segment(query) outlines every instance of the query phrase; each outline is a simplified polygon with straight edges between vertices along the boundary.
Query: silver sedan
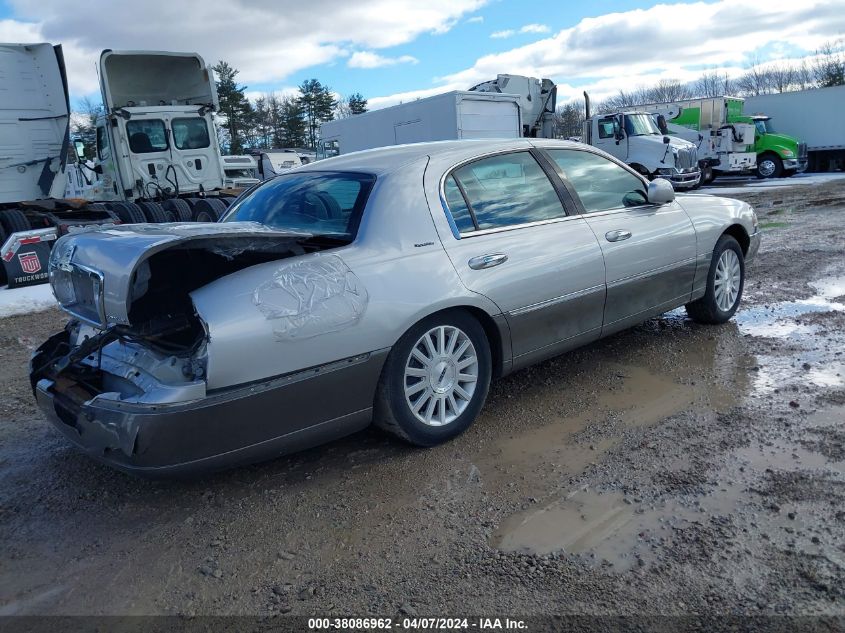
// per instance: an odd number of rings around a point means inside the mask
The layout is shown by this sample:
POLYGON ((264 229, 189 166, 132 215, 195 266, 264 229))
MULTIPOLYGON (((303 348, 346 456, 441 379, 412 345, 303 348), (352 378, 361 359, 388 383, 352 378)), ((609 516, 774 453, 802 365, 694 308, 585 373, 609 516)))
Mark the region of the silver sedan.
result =
POLYGON ((53 291, 72 321, 37 350, 31 362, 31 381, 39 405, 57 428, 90 456, 129 472, 148 475, 204 471, 268 458, 355 432, 372 423, 416 445, 430 446, 455 437, 476 420, 493 379, 628 327, 682 305, 694 321, 715 324, 731 319, 741 300, 746 264, 758 250, 760 237, 754 211, 744 202, 703 195, 676 196, 667 180, 648 181, 607 154, 577 143, 538 140, 436 142, 379 149, 321 161, 267 181, 242 194, 218 224, 131 225, 61 237, 52 251, 50 270, 53 291))

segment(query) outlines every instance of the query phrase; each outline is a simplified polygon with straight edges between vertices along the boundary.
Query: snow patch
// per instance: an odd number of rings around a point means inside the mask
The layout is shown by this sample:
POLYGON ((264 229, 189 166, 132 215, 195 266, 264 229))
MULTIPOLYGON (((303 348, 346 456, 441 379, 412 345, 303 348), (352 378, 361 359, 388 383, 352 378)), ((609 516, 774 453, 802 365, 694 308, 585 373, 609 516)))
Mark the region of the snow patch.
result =
POLYGON ((53 295, 49 283, 12 289, 5 286, 0 287, 0 318, 46 310, 58 305, 53 295))

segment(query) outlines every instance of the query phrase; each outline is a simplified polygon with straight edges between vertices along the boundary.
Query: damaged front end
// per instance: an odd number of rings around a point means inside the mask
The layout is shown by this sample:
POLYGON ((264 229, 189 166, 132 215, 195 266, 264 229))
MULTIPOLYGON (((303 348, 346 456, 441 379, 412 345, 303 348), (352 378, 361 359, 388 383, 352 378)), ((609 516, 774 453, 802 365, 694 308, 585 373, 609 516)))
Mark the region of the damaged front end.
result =
MULTIPOLYGON (((63 237, 52 250, 50 269, 51 285, 62 308, 74 317, 63 331, 51 337, 35 352, 30 364, 30 381, 39 406, 58 429, 77 446, 96 459, 134 473, 151 474, 194 470, 212 459, 216 468, 250 460, 250 450, 282 434, 262 421, 261 412, 302 406, 318 387, 287 389, 303 378, 294 373, 223 390, 207 387, 209 329, 192 301, 191 293, 225 276, 259 264, 312 253, 337 244, 316 240, 306 233, 276 231, 255 223, 222 224, 148 225, 130 226, 63 237)), ((304 418, 297 428, 321 421, 304 418)), ((333 368, 326 366, 317 372, 329 377, 333 368)))

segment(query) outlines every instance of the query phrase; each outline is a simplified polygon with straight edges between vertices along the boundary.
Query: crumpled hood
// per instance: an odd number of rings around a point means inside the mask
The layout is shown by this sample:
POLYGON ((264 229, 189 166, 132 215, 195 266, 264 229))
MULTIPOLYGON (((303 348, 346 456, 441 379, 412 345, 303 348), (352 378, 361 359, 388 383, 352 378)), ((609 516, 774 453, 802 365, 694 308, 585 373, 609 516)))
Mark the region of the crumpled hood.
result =
POLYGON ((188 244, 211 251, 228 258, 233 258, 247 250, 290 244, 311 237, 307 233, 277 230, 255 222, 143 224, 116 226, 105 229, 75 233, 64 236, 57 241, 50 255, 50 270, 80 268, 94 271, 102 276, 104 313, 108 324, 128 324, 128 313, 133 277, 139 266, 152 255, 166 249, 183 247, 188 244))

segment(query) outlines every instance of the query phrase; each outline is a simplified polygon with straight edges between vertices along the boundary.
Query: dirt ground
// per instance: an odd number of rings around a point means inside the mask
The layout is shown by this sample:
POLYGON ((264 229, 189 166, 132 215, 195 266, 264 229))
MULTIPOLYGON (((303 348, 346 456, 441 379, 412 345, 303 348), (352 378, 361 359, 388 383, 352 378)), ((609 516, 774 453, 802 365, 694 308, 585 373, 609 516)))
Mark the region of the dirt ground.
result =
POLYGON ((497 382, 475 426, 455 441, 429 450, 414 449, 371 430, 300 454, 198 480, 153 482, 135 479, 94 463, 71 448, 37 415, 25 369, 31 349, 64 322, 58 310, 0 320, 0 614, 295 614, 320 616, 580 613, 585 614, 752 614, 845 615, 845 202, 845 186, 811 186, 812 192, 753 193, 765 233, 759 258, 750 266, 742 310, 725 326, 707 327, 689 322, 681 310, 497 382))

